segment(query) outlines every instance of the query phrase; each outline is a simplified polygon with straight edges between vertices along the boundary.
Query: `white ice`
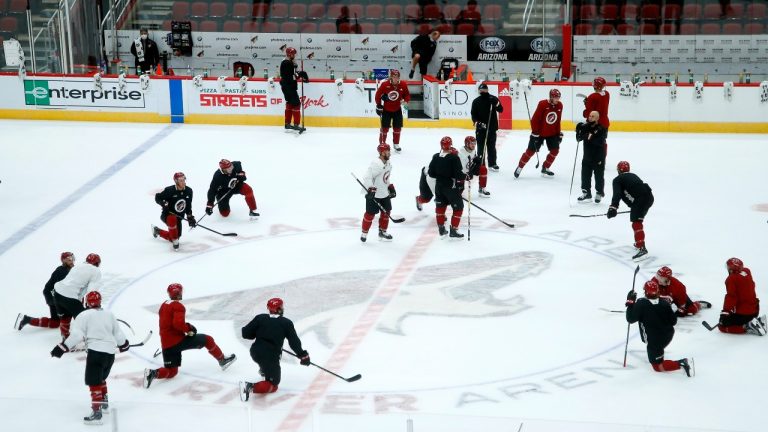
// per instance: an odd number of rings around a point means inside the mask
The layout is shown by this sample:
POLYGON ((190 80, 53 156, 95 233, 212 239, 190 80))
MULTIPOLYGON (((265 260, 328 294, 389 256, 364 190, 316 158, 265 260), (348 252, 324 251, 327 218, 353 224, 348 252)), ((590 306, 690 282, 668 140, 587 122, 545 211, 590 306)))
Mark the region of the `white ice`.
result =
MULTIPOLYGON (((84 355, 72 353, 55 360, 48 353, 60 339, 58 331, 28 327, 19 332, 11 328, 18 313, 47 316, 41 290, 64 250, 74 251, 80 264, 90 251, 101 254, 106 306, 135 328, 134 343, 157 327, 157 311, 171 282, 183 283, 190 322, 239 360, 224 373, 205 350, 185 352, 180 375, 141 389, 142 369, 162 365, 151 356, 160 343, 157 334, 144 346, 119 355, 108 381, 112 413, 98 430, 261 431, 471 431, 764 431, 768 423, 763 394, 768 379, 766 338, 709 333, 699 322, 716 322, 723 301, 726 259, 736 255, 753 271, 759 298, 768 299, 765 169, 768 152, 764 135, 708 135, 610 132, 604 203, 577 204, 579 173, 569 196, 575 149, 573 133, 568 133, 550 179, 542 178, 531 160, 518 180, 511 175, 529 138, 526 131, 501 133, 498 146, 501 172, 489 174, 490 199, 477 198, 474 183, 472 201, 518 227, 510 230, 476 209, 471 209, 471 242, 436 239, 433 203, 419 213, 414 204, 420 170, 447 134, 459 145, 470 130, 404 129, 401 154, 393 154, 394 216, 408 219, 404 224, 390 224, 391 244, 377 241, 375 223, 367 244, 358 240, 365 201, 349 171, 361 176, 376 155, 377 130, 314 128, 298 138, 276 127, 191 126, 4 121, 0 124, 0 266, 2 298, 0 421, 3 430, 83 431, 82 417, 89 412, 89 394, 83 382, 84 355), (683 372, 659 373, 652 371, 634 325, 630 333, 628 367, 622 368, 627 325, 622 315, 599 310, 621 308, 632 283, 632 231, 627 217, 568 218, 569 213, 604 214, 609 204, 614 166, 623 159, 653 188, 656 201, 645 222, 650 259, 641 264, 636 289, 662 265, 669 265, 688 287, 690 297, 712 301, 713 309, 680 321, 665 358, 695 357, 697 376, 688 379, 683 372), (150 234, 150 224, 161 224, 153 193, 172 183, 173 172, 184 171, 195 193, 194 213, 201 220, 209 180, 221 157, 242 161, 262 216, 250 222, 242 195, 233 197, 231 217, 208 216, 201 223, 220 232, 237 232, 239 237, 223 237, 185 224, 180 253, 150 234), (279 392, 241 403, 236 390, 238 380, 258 380, 257 369, 238 330, 274 296, 282 296, 313 361, 348 377, 361 372, 362 380, 350 384, 285 357, 279 392)), ((466 208, 461 231, 468 234, 470 215, 466 208)))

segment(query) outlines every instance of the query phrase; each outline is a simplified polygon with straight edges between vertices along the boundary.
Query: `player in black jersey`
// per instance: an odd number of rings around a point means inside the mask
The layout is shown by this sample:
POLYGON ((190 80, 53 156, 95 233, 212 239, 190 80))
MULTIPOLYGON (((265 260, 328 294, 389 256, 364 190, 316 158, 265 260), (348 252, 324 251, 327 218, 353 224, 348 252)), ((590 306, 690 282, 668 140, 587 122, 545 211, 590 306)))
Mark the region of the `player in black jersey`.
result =
POLYGON ((205 212, 208 216, 213 213, 214 200, 218 201, 218 207, 220 215, 226 218, 230 213, 230 209, 229 200, 233 194, 240 194, 245 196, 245 200, 249 208, 249 216, 258 218, 259 214, 255 211, 257 207, 251 186, 245 183, 247 178, 240 161, 230 161, 226 159, 222 159, 219 163, 219 169, 214 172, 207 194, 207 202, 205 212))
POLYGON ((156 226, 152 225, 152 233, 155 238, 159 236, 171 242, 174 250, 178 250, 182 229, 181 221, 186 217, 190 228, 196 227, 196 221, 192 213, 192 203, 193 193, 192 189, 186 186, 186 178, 183 172, 178 172, 173 175, 175 185, 166 188, 155 195, 155 201, 162 207, 161 220, 166 223, 168 227, 168 231, 162 230, 156 226))
POLYGON ((24 326, 28 325, 36 327, 51 328, 59 328, 60 322, 52 292, 56 283, 64 279, 74 265, 75 257, 72 252, 62 252, 60 256, 61 266, 57 267, 51 275, 43 290, 43 294, 50 311, 50 318, 47 317, 35 318, 22 314, 18 314, 15 326, 16 330, 21 330, 24 326))
POLYGON ((628 293, 626 304, 626 320, 630 323, 638 322, 641 338, 647 345, 648 358, 654 370, 660 372, 679 370, 682 366, 688 376, 691 377, 691 368, 687 358, 679 360, 664 360, 664 350, 671 341, 674 335, 674 326, 677 322, 677 317, 673 311, 670 302, 659 298, 659 286, 654 278, 644 284, 644 291, 645 297, 637 299, 637 293, 633 290, 628 293))
POLYGON ((283 299, 278 298, 272 298, 267 303, 268 314, 258 314, 247 325, 242 328, 242 338, 254 341, 250 349, 251 358, 260 366, 260 373, 264 379, 256 383, 240 381, 241 400, 247 401, 251 393, 272 393, 276 391, 281 380, 280 358, 284 341, 286 338, 292 350, 299 357, 301 365, 310 366, 310 356, 303 348, 292 321, 284 317, 283 299))
POLYGON ((298 93, 297 77, 304 82, 309 82, 308 76, 305 71, 297 71, 298 67, 295 61, 295 57, 297 52, 295 48, 289 47, 285 49, 286 57, 281 63, 280 68, 280 86, 286 101, 285 116, 285 129, 291 129, 303 132, 304 128, 300 126, 301 115, 301 111, 300 107, 301 103, 298 93), (292 119, 293 125, 290 124, 292 119))
POLYGON ((638 176, 630 172, 630 164, 626 161, 622 161, 617 164, 618 176, 612 181, 613 194, 610 206, 607 213, 608 220, 616 216, 620 200, 630 207, 630 219, 634 233, 634 245, 637 249, 637 253, 632 258, 637 259, 647 254, 643 224, 644 219, 650 207, 653 205, 654 199, 650 186, 642 181, 638 176))
POLYGON ((452 139, 446 136, 440 140, 441 152, 434 155, 429 165, 427 174, 435 180, 435 193, 436 219, 440 236, 444 236, 447 232, 444 225, 446 221, 445 212, 449 204, 453 211, 450 226, 450 238, 464 238, 463 234, 459 233, 458 229, 463 211, 462 193, 466 176, 463 171, 461 160, 456 149, 452 147, 452 139))

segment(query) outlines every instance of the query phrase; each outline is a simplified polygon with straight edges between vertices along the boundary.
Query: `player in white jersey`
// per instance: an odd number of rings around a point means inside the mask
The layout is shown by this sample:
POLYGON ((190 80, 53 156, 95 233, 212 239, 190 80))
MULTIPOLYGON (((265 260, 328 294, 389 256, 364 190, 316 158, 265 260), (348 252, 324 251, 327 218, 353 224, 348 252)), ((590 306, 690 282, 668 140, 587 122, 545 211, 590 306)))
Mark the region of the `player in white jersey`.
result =
POLYGON ((475 136, 466 136, 464 142, 464 146, 458 149, 459 155, 462 162, 462 169, 469 179, 474 176, 479 176, 479 188, 478 192, 481 197, 489 198, 491 193, 486 190, 487 180, 487 168, 482 157, 477 154, 477 142, 475 136))
POLYGON ((84 310, 83 302, 83 298, 86 292, 98 290, 98 284, 101 278, 101 273, 99 267, 101 260, 99 254, 91 253, 86 257, 85 264, 74 266, 69 272, 65 278, 54 285, 54 300, 56 304, 57 312, 60 318, 60 328, 63 338, 66 338, 69 334, 71 320, 84 310))
POLYGON ((121 330, 115 317, 112 313, 101 308, 101 294, 97 291, 91 291, 84 297, 87 309, 80 313, 73 323, 70 335, 61 343, 55 346, 51 352, 51 356, 59 358, 77 345, 84 342, 87 353, 85 372, 85 384, 90 388, 92 413, 83 419, 86 424, 102 424, 102 413, 108 409, 108 401, 106 380, 114 362, 116 346, 122 353, 129 349, 129 342, 121 330))
POLYGON ((390 146, 387 144, 379 144, 377 148, 379 157, 372 161, 365 176, 362 181, 367 190, 366 197, 366 209, 362 223, 362 232, 360 240, 365 243, 368 232, 372 224, 376 213, 380 213, 379 218, 379 238, 383 241, 388 241, 392 240, 392 236, 387 233, 387 229, 389 221, 389 214, 392 208, 390 200, 396 196, 395 186, 389 182, 392 169, 392 165, 389 161, 390 157, 390 146))

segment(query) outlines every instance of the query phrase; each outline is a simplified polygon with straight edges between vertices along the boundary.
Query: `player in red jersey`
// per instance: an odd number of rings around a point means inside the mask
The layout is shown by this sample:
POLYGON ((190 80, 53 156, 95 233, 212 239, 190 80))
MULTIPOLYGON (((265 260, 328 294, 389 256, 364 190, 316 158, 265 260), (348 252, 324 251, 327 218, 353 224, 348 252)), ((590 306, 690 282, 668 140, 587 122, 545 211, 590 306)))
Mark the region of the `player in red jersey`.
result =
POLYGON ((562 141, 563 135, 561 131, 561 125, 563 105, 560 101, 561 94, 558 89, 552 89, 549 94, 549 98, 539 102, 531 120, 531 124, 532 132, 530 136, 527 150, 522 154, 517 168, 514 173, 515 178, 518 178, 523 168, 533 155, 538 151, 545 140, 549 152, 542 166, 541 172, 543 176, 554 176, 553 172, 549 170, 559 152, 559 148, 562 141))
POLYGON ((756 295, 754 282, 750 269, 745 267, 742 261, 737 258, 729 258, 726 263, 728 276, 725 282, 726 292, 718 326, 720 331, 726 333, 741 334, 748 333, 762 336, 766 334, 766 315, 759 317, 759 300, 756 295))
POLYGON ((669 300, 677 306, 676 315, 682 317, 694 315, 701 309, 706 308, 711 308, 711 303, 704 301, 692 301, 688 295, 685 285, 678 279, 672 275, 672 271, 668 266, 663 266, 657 272, 653 279, 658 283, 661 297, 669 300))
POLYGON ((379 143, 386 144, 389 128, 393 126, 393 146, 396 152, 401 152, 400 141, 400 135, 403 124, 403 118, 401 105, 407 105, 410 101, 410 94, 408 88, 404 83, 400 81, 400 72, 396 69, 391 70, 389 79, 382 82, 375 94, 376 112, 381 118, 381 125, 379 143))
MULTIPOLYGON (((608 114, 610 99, 610 93, 605 89, 606 81, 603 77, 596 77, 593 81, 593 86, 594 92, 585 98, 584 101, 585 108, 583 112, 583 117, 588 121, 591 111, 597 111, 599 115, 598 123, 606 129, 606 139, 610 123, 608 114)), ((604 154, 607 154, 607 142, 606 140, 604 154)))
POLYGON ((159 326, 164 367, 157 369, 144 369, 144 387, 148 389, 154 379, 168 379, 176 376, 182 361, 182 352, 186 350, 206 348, 211 356, 217 360, 222 370, 226 370, 236 359, 235 353, 225 357, 212 337, 198 332, 194 326, 186 321, 186 308, 181 302, 183 295, 183 288, 181 284, 173 283, 168 286, 167 291, 170 299, 162 304, 159 311, 159 326))

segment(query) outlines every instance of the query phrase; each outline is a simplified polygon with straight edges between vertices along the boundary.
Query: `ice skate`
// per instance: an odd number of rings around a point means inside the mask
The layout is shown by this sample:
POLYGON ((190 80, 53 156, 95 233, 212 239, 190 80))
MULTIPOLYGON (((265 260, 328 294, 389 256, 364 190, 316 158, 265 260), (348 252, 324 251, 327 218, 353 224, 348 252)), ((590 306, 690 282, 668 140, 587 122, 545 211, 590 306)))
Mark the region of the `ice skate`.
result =
POLYGON ((445 237, 448 233, 447 229, 442 225, 438 225, 439 236, 442 238, 446 238, 445 237))
POLYGON ((419 199, 421 197, 417 196, 416 197, 416 207, 418 211, 422 211, 423 209, 423 207, 419 199))
POLYGON ((236 360, 236 355, 234 354, 229 355, 231 356, 227 356, 218 361, 219 364, 222 370, 225 370, 230 367, 232 363, 236 360))
POLYGON ((464 234, 459 233, 457 229, 452 227, 451 226, 449 237, 452 239, 460 239, 464 237, 464 234))
POLYGON ((648 254, 648 253, 647 249, 643 246, 643 247, 638 248, 637 253, 631 259, 635 261, 644 259, 646 258, 642 258, 648 254))
POLYGON ((159 236, 160 230, 157 226, 152 225, 151 227, 152 229, 152 234, 154 238, 157 238, 159 236))
POLYGON ((249 400, 249 397, 253 387, 253 384, 245 381, 240 381, 239 384, 240 393, 240 397, 241 401, 246 402, 249 400))
POLYGON ((758 318, 755 318, 745 325, 746 333, 758 336, 764 336, 766 333, 763 328, 763 327, 758 318))
POLYGON ((604 193, 597 192, 594 201, 596 203, 600 203, 604 197, 605 196, 604 193))
POLYGON ((391 241, 393 237, 384 230, 379 229, 379 240, 382 241, 391 241))
POLYGON ((20 331, 22 328, 31 322, 31 318, 29 316, 19 313, 17 316, 16 323, 15 321, 14 327, 15 329, 20 331))
POLYGON ((145 388, 149 388, 154 379, 156 378, 157 374, 156 370, 146 368, 144 371, 143 387, 145 388))
POLYGON ((683 358, 685 359, 678 360, 678 363, 685 372, 688 377, 692 377, 692 368, 687 358, 683 358))
POLYGON ((368 233, 366 232, 362 232, 360 238, 361 242, 366 242, 368 233))
POLYGON ((479 188, 478 192, 479 196, 486 198, 489 198, 491 194, 484 188, 479 188))
POLYGON ((549 169, 542 166, 541 173, 543 177, 550 178, 554 176, 554 172, 550 171, 549 169))
POLYGON ((93 410, 89 416, 84 417, 84 423, 87 425, 101 425, 102 423, 102 414, 101 410, 93 410))
MULTIPOLYGON (((582 195, 577 198, 578 203, 587 203, 591 201, 592 200, 592 196, 590 192, 585 190, 582 190, 582 195)), ((595 199, 596 203, 597 202, 599 200, 595 199)))
POLYGON ((399 144, 393 144, 393 147, 395 151, 399 153, 402 150, 399 144))
MULTIPOLYGON (((762 328, 764 334, 768 333, 768 319, 767 321, 766 316, 765 314, 763 315, 756 318, 756 319, 762 328)), ((711 303, 710 306, 708 307, 711 307, 711 303)))
POLYGON ((250 210, 252 211, 249 211, 249 217, 251 221, 256 220, 257 220, 260 215, 259 213, 254 210, 250 210))
POLYGON ((174 251, 178 251, 179 249, 179 241, 177 240, 173 240, 172 243, 173 249, 174 251))
POLYGON ((522 169, 521 167, 517 167, 514 172, 514 177, 518 179, 521 173, 522 169))
POLYGON ((498 165, 493 165, 489 167, 490 170, 495 172, 499 172, 500 169, 498 165))

